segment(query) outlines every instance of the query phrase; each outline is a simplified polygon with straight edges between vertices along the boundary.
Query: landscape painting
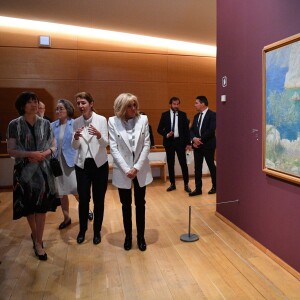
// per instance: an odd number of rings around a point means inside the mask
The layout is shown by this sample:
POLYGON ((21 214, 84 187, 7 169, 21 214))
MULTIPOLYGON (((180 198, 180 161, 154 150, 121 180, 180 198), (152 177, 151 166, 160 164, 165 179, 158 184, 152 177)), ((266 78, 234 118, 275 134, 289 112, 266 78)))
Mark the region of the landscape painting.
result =
POLYGON ((274 176, 294 182, 300 183, 300 34, 291 37, 268 46, 264 47, 263 52, 263 171, 268 174, 274 176))

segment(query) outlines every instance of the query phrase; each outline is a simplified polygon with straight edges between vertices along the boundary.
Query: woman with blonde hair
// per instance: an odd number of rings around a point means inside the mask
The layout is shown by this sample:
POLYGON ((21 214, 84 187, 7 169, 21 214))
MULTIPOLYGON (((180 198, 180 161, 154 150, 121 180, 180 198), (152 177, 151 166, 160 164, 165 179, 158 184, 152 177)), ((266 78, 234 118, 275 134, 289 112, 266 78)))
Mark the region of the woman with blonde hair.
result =
POLYGON ((148 122, 147 116, 139 114, 139 105, 137 97, 129 93, 122 93, 114 100, 114 108, 115 116, 109 118, 108 125, 109 129, 110 151, 113 158, 113 165, 112 184, 118 188, 119 195, 122 206, 123 221, 125 233, 124 249, 128 251, 132 248, 132 185, 134 189, 134 193, 136 212, 137 244, 141 251, 146 251, 146 242, 144 237, 145 227, 145 203, 146 185, 150 184, 153 180, 148 158, 150 147, 150 142, 148 122))

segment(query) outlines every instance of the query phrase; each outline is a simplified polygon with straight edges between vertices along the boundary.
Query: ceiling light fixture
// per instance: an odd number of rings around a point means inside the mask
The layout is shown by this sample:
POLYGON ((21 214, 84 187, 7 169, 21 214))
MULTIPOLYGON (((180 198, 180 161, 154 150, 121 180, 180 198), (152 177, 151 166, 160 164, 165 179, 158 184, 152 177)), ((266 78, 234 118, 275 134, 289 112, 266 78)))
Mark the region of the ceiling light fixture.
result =
POLYGON ((106 41, 122 42, 135 45, 142 45, 152 47, 150 48, 157 47, 157 48, 183 52, 187 54, 216 57, 216 47, 208 45, 187 42, 168 39, 139 35, 99 29, 83 27, 54 23, 30 20, 0 16, 0 27, 8 27, 26 29, 44 31, 48 33, 55 32, 67 34, 94 38, 108 40, 106 41))

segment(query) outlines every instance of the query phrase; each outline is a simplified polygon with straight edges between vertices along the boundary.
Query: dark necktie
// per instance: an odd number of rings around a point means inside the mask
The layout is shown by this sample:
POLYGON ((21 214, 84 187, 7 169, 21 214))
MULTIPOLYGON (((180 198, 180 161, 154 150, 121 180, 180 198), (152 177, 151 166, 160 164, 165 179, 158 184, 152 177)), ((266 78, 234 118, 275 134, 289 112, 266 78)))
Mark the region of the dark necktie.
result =
POLYGON ((173 111, 173 120, 172 127, 171 131, 174 132, 175 128, 175 121, 176 113, 177 112, 173 111))
POLYGON ((200 129, 202 117, 203 113, 201 111, 200 116, 198 119, 197 126, 199 132, 199 136, 201 136, 201 127, 200 129))

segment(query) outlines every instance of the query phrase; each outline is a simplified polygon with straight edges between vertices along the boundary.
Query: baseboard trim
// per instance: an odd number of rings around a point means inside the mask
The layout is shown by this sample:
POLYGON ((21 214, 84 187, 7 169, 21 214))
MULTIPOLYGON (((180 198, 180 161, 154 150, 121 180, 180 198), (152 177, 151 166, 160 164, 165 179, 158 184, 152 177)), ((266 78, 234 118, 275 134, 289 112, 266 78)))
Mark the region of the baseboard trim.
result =
POLYGON ((8 190, 6 191, 12 191, 13 190, 13 186, 12 185, 9 185, 5 186, 0 186, 0 190, 2 191, 6 190, 4 191, 8 190))
POLYGON ((270 257, 273 260, 277 263, 292 275, 299 280, 300 280, 300 273, 293 268, 272 252, 253 238, 222 215, 220 213, 216 212, 215 211, 215 215, 232 228, 240 234, 255 246, 260 250, 270 257))

